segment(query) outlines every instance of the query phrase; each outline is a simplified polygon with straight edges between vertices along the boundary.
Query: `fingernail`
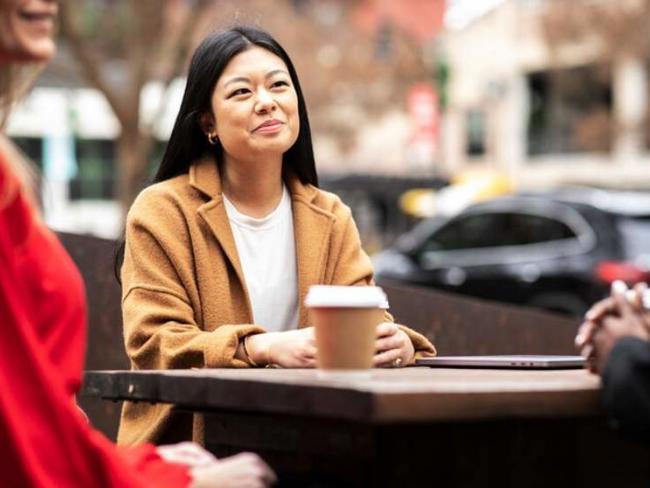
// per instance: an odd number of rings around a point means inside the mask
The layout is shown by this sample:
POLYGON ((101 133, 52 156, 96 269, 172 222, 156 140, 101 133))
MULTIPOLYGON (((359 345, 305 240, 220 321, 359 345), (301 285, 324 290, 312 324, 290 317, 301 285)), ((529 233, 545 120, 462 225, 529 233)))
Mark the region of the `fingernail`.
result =
POLYGON ((625 291, 625 297, 628 302, 633 304, 636 303, 637 295, 636 291, 628 289, 628 290, 625 291))
POLYGON ((649 309, 650 309, 650 290, 644 290, 642 294, 642 303, 644 308, 649 309))
POLYGON ((611 288, 611 292, 614 294, 621 294, 625 293, 628 289, 627 285, 622 281, 620 280, 616 280, 612 282, 611 288))

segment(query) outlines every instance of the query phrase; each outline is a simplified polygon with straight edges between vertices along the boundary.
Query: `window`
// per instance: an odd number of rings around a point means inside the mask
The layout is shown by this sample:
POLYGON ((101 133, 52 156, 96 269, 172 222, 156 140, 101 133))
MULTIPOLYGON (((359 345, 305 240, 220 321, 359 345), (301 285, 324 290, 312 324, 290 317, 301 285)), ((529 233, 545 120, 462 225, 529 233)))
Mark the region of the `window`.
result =
POLYGON ((12 137, 11 139, 29 159, 33 163, 42 171, 43 166, 43 142, 41 138, 31 137, 12 137))
POLYGON ((151 154, 147 168, 147 177, 150 181, 154 177, 160 165, 167 146, 167 141, 163 141, 155 140, 151 152, 151 154))
POLYGON ((607 153, 611 150, 613 134, 611 72, 608 66, 593 65, 560 70, 530 73, 527 78, 528 87, 530 95, 530 109, 528 125, 528 155, 536 155, 587 152, 607 153))
POLYGON ((472 110, 467 113, 466 124, 466 139, 467 143, 466 152, 469 156, 480 156, 484 155, 486 150, 485 146, 486 130, 485 113, 480 111, 472 110))
POLYGON ((646 216, 644 217, 621 217, 618 222, 618 228, 621 234, 621 240, 626 258, 633 261, 637 259, 642 258, 644 265, 650 265, 650 218, 646 216))
POLYGON ((525 245, 559 240, 576 237, 575 233, 565 224, 557 220, 538 215, 519 213, 503 214, 503 226, 500 230, 501 242, 501 246, 525 245))
POLYGON ((558 220, 542 216, 522 213, 486 213, 476 215, 464 216, 452 221, 433 234, 423 247, 423 252, 487 248, 491 247, 514 246, 533 244, 577 237, 569 226, 558 220))
POLYGON ((78 165, 78 173, 70 182, 70 200, 91 199, 113 199, 115 195, 115 185, 117 174, 114 140, 76 139, 75 144, 75 152, 78 165))
POLYGON ((441 251, 491 247, 500 245, 500 239, 498 234, 493 229, 501 226, 499 222, 503 219, 501 214, 481 214, 461 217, 450 222, 431 236, 424 245, 423 251, 441 251))

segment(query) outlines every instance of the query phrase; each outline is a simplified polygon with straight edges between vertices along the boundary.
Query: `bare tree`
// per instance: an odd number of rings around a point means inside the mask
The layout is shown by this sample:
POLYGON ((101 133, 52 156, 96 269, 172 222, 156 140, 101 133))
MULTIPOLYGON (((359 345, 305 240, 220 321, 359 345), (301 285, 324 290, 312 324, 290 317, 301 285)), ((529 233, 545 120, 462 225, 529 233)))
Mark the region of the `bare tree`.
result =
MULTIPOLYGON (((357 132, 367 119, 401 106, 408 86, 430 76, 424 63, 420 45, 405 32, 393 28, 389 33, 390 53, 378 60, 376 38, 360 31, 352 17, 359 0, 332 0, 328 2, 286 0, 63 0, 62 31, 89 84, 104 94, 122 128, 117 144, 118 174, 118 198, 126 210, 145 180, 155 141, 154 126, 156 119, 143 121, 140 116, 140 93, 147 82, 160 81, 167 88, 172 80, 181 74, 191 50, 207 32, 237 23, 255 25, 271 32, 286 48, 296 65, 308 103, 314 132, 332 136, 342 148, 353 146, 357 132)), ((159 113, 164 113, 165 99, 160 104, 159 113)))
MULTIPOLYGON (((109 2, 94 0, 64 0, 62 4, 61 23, 62 35, 76 58, 88 83, 104 95, 121 126, 121 132, 117 141, 118 199, 126 210, 147 177, 147 170, 155 142, 155 127, 159 116, 143 122, 141 115, 141 95, 143 87, 152 80, 162 82, 163 93, 168 93, 169 84, 181 74, 198 33, 205 30, 207 14, 213 2, 206 0, 187 1, 183 0, 116 0, 109 2)), ((163 96, 157 111, 160 116, 164 113, 167 97, 163 96)))

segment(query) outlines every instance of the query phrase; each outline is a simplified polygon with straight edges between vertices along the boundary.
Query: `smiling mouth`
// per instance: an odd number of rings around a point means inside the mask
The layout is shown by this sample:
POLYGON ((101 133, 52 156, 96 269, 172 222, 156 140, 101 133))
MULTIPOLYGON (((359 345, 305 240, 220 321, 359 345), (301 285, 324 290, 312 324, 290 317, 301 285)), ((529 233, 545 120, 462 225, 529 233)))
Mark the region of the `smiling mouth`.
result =
POLYGON ((24 12, 19 12, 19 16, 24 20, 32 22, 49 21, 54 21, 56 14, 55 12, 28 12, 22 11, 24 12))
POLYGON ((275 120, 265 122, 254 129, 253 132, 262 132, 260 133, 269 132, 275 132, 279 130, 284 124, 282 121, 275 120))

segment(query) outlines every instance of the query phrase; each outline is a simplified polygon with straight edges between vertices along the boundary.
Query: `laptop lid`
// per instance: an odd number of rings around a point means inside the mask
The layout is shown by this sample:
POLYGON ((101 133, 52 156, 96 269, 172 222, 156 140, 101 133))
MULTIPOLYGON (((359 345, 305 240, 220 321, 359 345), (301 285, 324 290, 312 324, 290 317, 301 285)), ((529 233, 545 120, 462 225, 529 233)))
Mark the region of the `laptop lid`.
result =
POLYGON ((421 366, 451 368, 484 368, 507 369, 563 369, 582 368, 585 364, 585 359, 581 356, 543 355, 488 355, 484 356, 441 356, 426 358, 421 358, 416 360, 416 365, 421 366))

